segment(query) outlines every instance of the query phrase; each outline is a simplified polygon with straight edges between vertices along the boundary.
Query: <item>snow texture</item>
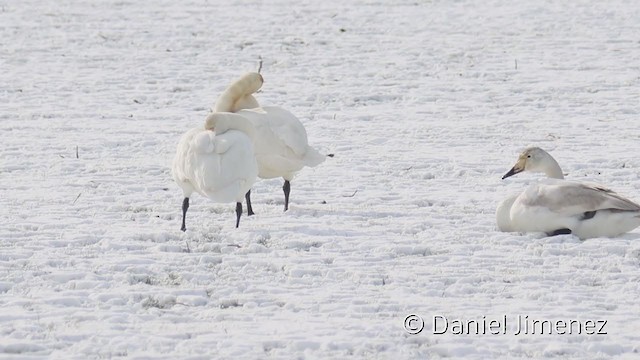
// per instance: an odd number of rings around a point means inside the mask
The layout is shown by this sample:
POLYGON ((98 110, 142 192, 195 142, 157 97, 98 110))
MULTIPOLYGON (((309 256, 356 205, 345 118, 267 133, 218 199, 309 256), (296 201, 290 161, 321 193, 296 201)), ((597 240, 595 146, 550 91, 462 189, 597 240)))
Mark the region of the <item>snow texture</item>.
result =
POLYGON ((640 354, 640 229, 615 239, 580 240, 570 235, 501 233, 496 230, 494 210, 500 200, 540 177, 527 173, 501 181, 525 146, 540 146, 557 158, 569 179, 598 182, 640 202, 640 74, 640 4, 635 1, 398 0, 152 1, 25 0, 0 3, 0 359, 49 359, 162 358, 166 359, 431 358, 637 358, 640 354), (256 97, 264 105, 283 106, 304 122, 312 147, 336 155, 317 167, 303 169, 292 182, 290 211, 283 213, 282 179, 258 181, 251 192, 256 216, 243 217, 239 230, 234 228, 234 204, 216 204, 194 194, 185 234, 180 229, 182 193, 171 179, 169 167, 181 133, 201 124, 226 85, 248 71, 256 71, 261 56, 265 83, 256 97), (607 335, 432 335, 433 315, 462 319, 523 315, 543 319, 608 320, 607 335), (413 336, 403 329, 403 319, 411 313, 422 316, 426 324, 424 332, 413 336))

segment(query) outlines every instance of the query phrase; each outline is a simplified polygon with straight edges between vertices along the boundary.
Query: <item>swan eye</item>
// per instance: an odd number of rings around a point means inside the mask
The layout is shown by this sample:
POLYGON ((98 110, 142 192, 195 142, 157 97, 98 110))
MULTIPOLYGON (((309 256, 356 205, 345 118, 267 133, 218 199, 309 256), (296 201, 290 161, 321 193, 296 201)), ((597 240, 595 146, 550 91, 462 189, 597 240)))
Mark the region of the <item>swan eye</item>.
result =
POLYGON ((531 155, 528 155, 527 158, 531 158, 531 155))

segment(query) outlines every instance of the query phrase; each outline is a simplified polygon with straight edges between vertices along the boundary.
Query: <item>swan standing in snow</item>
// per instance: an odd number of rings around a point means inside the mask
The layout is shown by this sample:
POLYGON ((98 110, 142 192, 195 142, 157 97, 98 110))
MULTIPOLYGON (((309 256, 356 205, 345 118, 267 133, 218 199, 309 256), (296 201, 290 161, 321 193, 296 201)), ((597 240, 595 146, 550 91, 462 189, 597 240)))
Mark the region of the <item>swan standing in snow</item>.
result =
POLYGON ((242 202, 245 195, 257 179, 258 169, 251 138, 254 134, 252 126, 245 118, 231 113, 212 113, 206 119, 204 128, 191 129, 182 136, 178 144, 172 167, 172 174, 175 181, 183 190, 184 198, 182 208, 183 214, 181 230, 186 231, 185 219, 189 204, 189 198, 194 191, 216 202, 236 202, 236 228, 238 227, 242 211, 242 202))
POLYGON ((540 148, 532 147, 522 152, 513 168, 502 177, 504 179, 524 171, 545 173, 550 178, 530 186, 521 193, 510 196, 498 205, 496 212, 498 228, 505 232, 544 232, 550 236, 562 234, 573 234, 582 239, 598 237, 614 237, 630 231, 640 226, 640 206, 606 188, 597 185, 564 180, 561 168, 552 156, 540 148))
MULTIPOLYGON (((296 173, 306 166, 313 167, 323 162, 327 157, 308 145, 307 133, 303 125, 297 117, 287 110, 275 106, 261 107, 252 95, 263 85, 263 77, 257 73, 249 73, 234 82, 225 90, 216 103, 215 110, 233 112, 246 118, 252 123, 255 131, 254 142, 255 153, 259 169, 259 177, 265 179, 280 177, 284 179, 283 191, 285 198, 284 211, 288 210, 291 181, 296 173)), ((246 196, 248 214, 253 215, 249 191, 246 196)))
MULTIPOLYGON (((259 171, 258 176, 263 179, 282 177, 284 181, 283 190, 285 198, 284 211, 288 211, 290 191, 290 182, 298 171, 306 166, 315 167, 324 161, 326 157, 309 145, 306 130, 297 117, 288 111, 279 107, 271 106, 252 109, 243 109, 235 112, 251 121, 256 132, 254 139, 255 155, 258 162, 259 171)), ((253 214, 250 199, 250 191, 246 195, 248 214, 253 214)))

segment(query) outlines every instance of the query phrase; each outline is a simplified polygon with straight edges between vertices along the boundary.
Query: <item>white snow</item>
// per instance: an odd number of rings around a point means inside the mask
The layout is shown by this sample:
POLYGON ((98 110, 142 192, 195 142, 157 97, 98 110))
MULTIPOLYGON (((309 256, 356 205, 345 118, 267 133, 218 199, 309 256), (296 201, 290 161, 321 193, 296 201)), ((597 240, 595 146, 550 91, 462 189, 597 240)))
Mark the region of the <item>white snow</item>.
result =
POLYGON ((640 202, 639 116, 640 112, 640 4, 633 1, 421 1, 289 1, 144 1, 0 1, 0 323, 0 358, 69 359, 110 358, 223 359, 372 358, 634 358, 640 356, 640 229, 615 239, 580 240, 569 235, 548 238, 539 234, 498 233, 493 210, 501 199, 538 178, 533 174, 500 180, 525 146, 539 146, 552 153, 571 179, 599 182, 640 202), (292 182, 290 211, 283 213, 282 179, 257 182, 251 193, 256 216, 243 218, 239 229, 234 229, 233 207, 193 196, 186 234, 180 231, 182 192, 171 180, 169 168, 180 134, 202 123, 221 91, 242 73, 256 70, 261 56, 265 83, 256 97, 261 104, 283 106, 301 119, 315 149, 337 155, 319 166, 302 170, 292 182), (552 320, 608 320, 607 335, 432 335, 433 315, 466 320, 519 315, 552 320), (402 327, 408 314, 422 315, 426 330, 411 336, 402 327))

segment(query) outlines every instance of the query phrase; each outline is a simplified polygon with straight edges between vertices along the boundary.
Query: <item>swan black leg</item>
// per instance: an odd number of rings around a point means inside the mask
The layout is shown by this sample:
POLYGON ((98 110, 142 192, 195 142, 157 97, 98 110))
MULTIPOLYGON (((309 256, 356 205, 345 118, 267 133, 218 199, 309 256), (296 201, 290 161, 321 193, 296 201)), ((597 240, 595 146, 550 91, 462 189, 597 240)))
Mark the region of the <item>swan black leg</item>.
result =
POLYGON ((284 211, 287 211, 288 209, 289 200, 290 188, 290 184, 289 180, 285 180, 283 187, 283 189, 285 197, 285 204, 284 211))
POLYGON ((559 229, 554 231, 550 233, 548 233, 548 236, 553 236, 570 234, 572 233, 570 229, 564 228, 563 229, 559 229))
POLYGON ((181 230, 184 232, 186 231, 186 227, 185 223, 186 213, 189 207, 189 198, 187 197, 185 197, 183 201, 182 208, 183 214, 181 230))
POLYGON ((240 218, 242 214, 242 204, 241 202, 237 202, 236 205, 236 216, 237 214, 236 228, 240 227, 239 226, 240 218))
POLYGON ((250 190, 246 193, 245 197, 247 205, 247 215, 250 216, 254 215, 254 211, 253 213, 250 197, 250 194, 251 190, 250 190))

